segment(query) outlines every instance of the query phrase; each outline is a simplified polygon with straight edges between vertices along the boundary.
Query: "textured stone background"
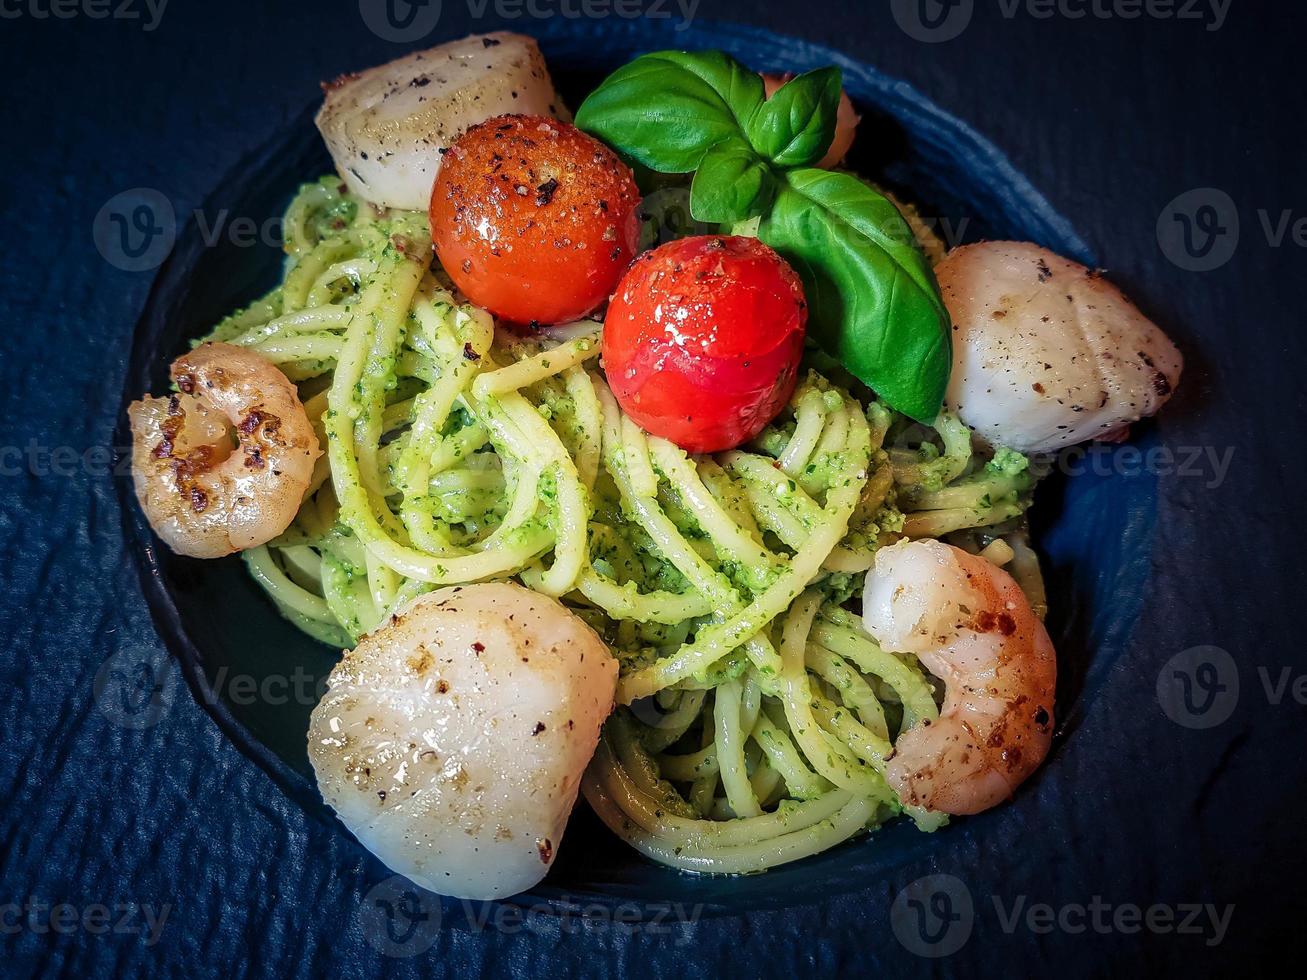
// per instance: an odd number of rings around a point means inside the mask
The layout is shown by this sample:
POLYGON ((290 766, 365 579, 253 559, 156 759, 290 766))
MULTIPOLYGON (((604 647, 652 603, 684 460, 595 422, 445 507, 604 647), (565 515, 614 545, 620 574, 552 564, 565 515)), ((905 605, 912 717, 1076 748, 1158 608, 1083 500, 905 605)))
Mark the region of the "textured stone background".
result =
MULTIPOLYGON (((1304 793, 1303 708, 1288 691, 1277 704, 1262 681, 1305 672, 1291 596, 1300 595, 1302 328, 1291 287, 1303 282, 1303 247, 1273 238, 1285 208, 1304 218, 1297 5, 1234 0, 1223 22, 1151 17, 1004 14, 999 0, 976 0, 972 22, 955 41, 923 44, 895 21, 909 3, 702 1, 697 17, 748 22, 837 47, 906 80, 993 139, 1070 220, 1123 286, 1179 338, 1189 360, 1184 388, 1165 427, 1166 444, 1235 451, 1221 486, 1177 475, 1159 481, 1158 546, 1143 618, 1076 736, 1086 751, 1064 751, 1016 820, 990 838, 967 835, 855 897, 666 930, 617 928, 535 916, 521 928, 482 929, 449 912, 424 953, 387 957, 358 910, 386 873, 283 797, 265 774, 232 748, 170 668, 170 709, 144 731, 115 724, 93 697, 96 672, 117 653, 160 650, 125 544, 117 494, 100 455, 111 443, 130 338, 152 276, 116 270, 93 247, 92 223, 104 202, 126 188, 155 187, 186 215, 239 158, 295 119, 318 80, 400 50, 366 30, 358 0, 302 4, 171 1, 157 22, 141 0, 102 20, 93 0, 51 14, 49 0, 2 0, 0 22, 5 130, 0 221, 0 633, 7 641, 0 665, 0 974, 378 976, 404 973, 635 976, 948 972, 1083 975, 1182 968, 1210 975, 1303 949, 1300 890, 1307 834, 1295 805, 1304 793), (991 894, 1013 903, 1234 903, 1225 939, 1178 934, 1006 929, 991 894), (912 879, 939 871, 965 876, 977 903, 971 940, 949 959, 915 958, 891 934, 891 899, 912 879), (1168 722, 1155 695, 1158 673, 1173 654, 1206 643, 1229 651, 1242 689, 1230 719, 1207 731, 1168 722), (1229 193, 1241 223, 1238 246, 1229 262, 1206 274, 1178 269, 1159 246, 1155 225, 1179 193, 1205 186, 1229 193), (65 902, 92 921, 65 934, 50 928, 48 907, 65 902), (985 858, 999 847, 1020 873, 993 882, 985 858), (156 940, 138 934, 148 911, 167 914, 156 940), (28 449, 68 449, 53 460, 28 449)), ((445 0, 440 35, 496 27, 495 6, 445 0)))

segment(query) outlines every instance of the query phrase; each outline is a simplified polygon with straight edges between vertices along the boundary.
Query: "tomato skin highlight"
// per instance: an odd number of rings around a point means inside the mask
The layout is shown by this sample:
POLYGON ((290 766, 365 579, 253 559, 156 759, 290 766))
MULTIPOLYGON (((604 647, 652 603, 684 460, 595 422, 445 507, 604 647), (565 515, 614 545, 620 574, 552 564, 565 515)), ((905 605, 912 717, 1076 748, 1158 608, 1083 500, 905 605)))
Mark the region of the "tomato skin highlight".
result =
POLYGON ((620 283, 607 311, 603 340, 603 362, 609 384, 621 407, 646 431, 666 438, 692 453, 716 452, 736 447, 755 437, 786 405, 795 388, 806 328, 807 306, 798 275, 777 253, 755 238, 698 236, 670 242, 637 258, 620 283))
POLYGON ((433 187, 430 209, 432 239, 443 269, 469 300, 501 318, 519 324, 557 324, 584 317, 607 299, 638 249, 640 196, 630 169, 606 146, 567 123, 539 116, 506 114, 469 128, 448 148, 433 187))

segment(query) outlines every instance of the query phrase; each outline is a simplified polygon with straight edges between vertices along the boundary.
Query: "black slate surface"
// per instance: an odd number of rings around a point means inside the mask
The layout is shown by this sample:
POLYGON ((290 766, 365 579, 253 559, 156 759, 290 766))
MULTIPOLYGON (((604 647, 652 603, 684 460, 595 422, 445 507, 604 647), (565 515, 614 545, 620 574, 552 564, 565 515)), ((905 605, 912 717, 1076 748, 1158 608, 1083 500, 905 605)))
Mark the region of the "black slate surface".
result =
MULTIPOLYGON (((1304 792, 1302 677, 1307 671, 1295 628, 1300 582, 1296 517, 1301 484, 1302 330, 1293 292, 1307 266, 1293 223, 1307 217, 1295 47, 1304 19, 1286 4, 1155 4, 1130 18, 1131 3, 956 2, 934 36, 966 26, 954 40, 928 42, 914 4, 702 2, 696 17, 751 22, 838 48, 907 81, 993 140, 1069 220, 1110 274, 1178 339, 1188 358, 1186 381, 1158 431, 1178 463, 1157 476, 1156 539, 1140 617, 1076 725, 1076 734, 1023 805, 1027 820, 995 819, 992 834, 959 836, 857 894, 747 915, 621 925, 554 914, 483 923, 460 910, 432 911, 413 942, 389 948, 363 899, 386 877, 331 828, 308 817, 221 734, 172 666, 164 670, 158 723, 139 729, 121 725, 110 671, 147 653, 165 660, 127 550, 109 454, 132 332, 152 277, 107 263, 93 241, 97 213, 118 192, 152 187, 188 216, 239 159, 296 120, 317 80, 400 51, 364 26, 376 4, 172 3, 61 7, 25 0, 0 6, 0 63, 6 80, 0 323, 0 635, 7 639, 0 683, 0 965, 5 975, 213 975, 570 974, 591 976, 926 972, 1100 975, 1113 971, 1224 973, 1304 952, 1300 890, 1307 834, 1295 806, 1304 792), (970 934, 945 928, 934 959, 914 953, 910 898, 947 912, 930 885, 965 906, 955 884, 929 879, 920 893, 904 887, 934 873, 955 876, 972 904, 970 934), (1179 670, 1215 699, 1202 715, 1157 690, 1179 670), (1207 903, 1229 919, 1223 932, 1202 912, 1184 928, 1189 906, 1207 903), (1177 237, 1185 218, 1194 223, 1191 255, 1177 237), (1138 929, 1128 910, 1159 907, 1138 929), (111 695, 95 698, 97 673, 111 695)), ((534 25, 513 3, 443 2, 438 34, 534 25)), ((539 1, 535 10, 609 10, 539 1)))

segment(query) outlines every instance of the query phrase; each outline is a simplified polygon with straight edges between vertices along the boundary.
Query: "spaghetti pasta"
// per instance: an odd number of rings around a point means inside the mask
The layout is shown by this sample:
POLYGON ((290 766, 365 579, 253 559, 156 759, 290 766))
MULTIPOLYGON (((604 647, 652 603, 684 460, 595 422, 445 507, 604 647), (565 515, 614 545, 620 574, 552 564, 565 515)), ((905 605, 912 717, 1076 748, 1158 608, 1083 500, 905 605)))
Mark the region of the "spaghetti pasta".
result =
POLYGON ((649 857, 680 869, 748 873, 813 854, 904 811, 882 774, 899 733, 939 712, 936 685, 915 659, 882 651, 843 605, 880 546, 906 535, 941 535, 964 529, 974 550, 1008 535, 1029 590, 1040 586, 1016 522, 1028 503, 1031 478, 1016 454, 976 455, 962 424, 946 415, 928 429, 896 415, 847 378, 808 370, 785 413, 749 446, 714 457, 695 457, 641 430, 618 406, 597 363, 599 324, 589 320, 529 337, 497 329, 490 315, 460 299, 431 258, 425 214, 375 211, 328 177, 301 190, 286 213, 287 269, 280 287, 218 325, 210 336, 259 352, 299 384, 306 412, 328 449, 293 525, 273 543, 244 553, 251 574, 289 621, 323 642, 349 646, 406 603, 437 586, 511 578, 562 600, 599 629, 621 663, 618 702, 583 785, 586 797, 607 825, 649 857))

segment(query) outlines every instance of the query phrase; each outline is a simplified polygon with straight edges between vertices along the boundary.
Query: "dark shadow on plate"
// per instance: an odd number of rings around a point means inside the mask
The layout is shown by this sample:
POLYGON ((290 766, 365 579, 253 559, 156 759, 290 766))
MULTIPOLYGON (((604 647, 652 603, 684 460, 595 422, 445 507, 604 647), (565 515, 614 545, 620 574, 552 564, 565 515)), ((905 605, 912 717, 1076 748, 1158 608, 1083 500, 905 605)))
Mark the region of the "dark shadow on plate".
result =
MULTIPOLYGON (((1071 257, 1091 262, 1084 242, 992 144, 906 86, 829 49, 755 29, 699 23, 681 34, 669 25, 610 20, 543 23, 542 45, 559 85, 572 104, 602 76, 637 53, 666 47, 721 48, 756 67, 800 71, 835 62, 845 71, 845 84, 865 118, 860 155, 851 162, 919 204, 923 214, 952 224, 961 238, 1010 237, 1036 241, 1071 257)), ((314 787, 304 742, 308 716, 337 654, 309 639, 279 617, 236 558, 205 563, 177 557, 156 543, 134 500, 129 478, 119 481, 127 532, 157 628, 184 668, 190 687, 234 744, 271 774, 282 789, 317 818, 335 824, 314 787)), ((1064 667, 1058 709, 1067 720, 1053 752, 1064 751, 1082 702, 1092 695, 1094 675, 1110 666, 1135 620, 1149 561, 1154 481, 1099 478, 1090 474, 1046 487, 1036 511, 1037 541, 1048 563, 1052 630, 1064 667)), ((835 894, 860 891, 887 879, 897 866, 966 836, 975 822, 960 821, 934 835, 922 835, 905 820, 810 859, 749 879, 686 876, 647 862, 607 832, 581 803, 548 880, 515 904, 551 903, 556 910, 582 902, 682 903, 707 915, 810 903, 835 894)), ((225 237, 210 245, 191 220, 157 278, 134 337, 123 404, 142 393, 167 391, 167 364, 227 312, 256 298, 278 280, 281 256, 272 245, 238 247, 225 237)), ((258 223, 282 213, 297 185, 331 169, 311 121, 311 108, 274 141, 241 161, 204 204, 204 215, 248 216, 258 223)), ((1010 807, 1040 790, 1038 775, 1010 807)), ((373 860, 375 878, 386 874, 373 860)), ((127 440, 125 421, 116 436, 127 440)))

